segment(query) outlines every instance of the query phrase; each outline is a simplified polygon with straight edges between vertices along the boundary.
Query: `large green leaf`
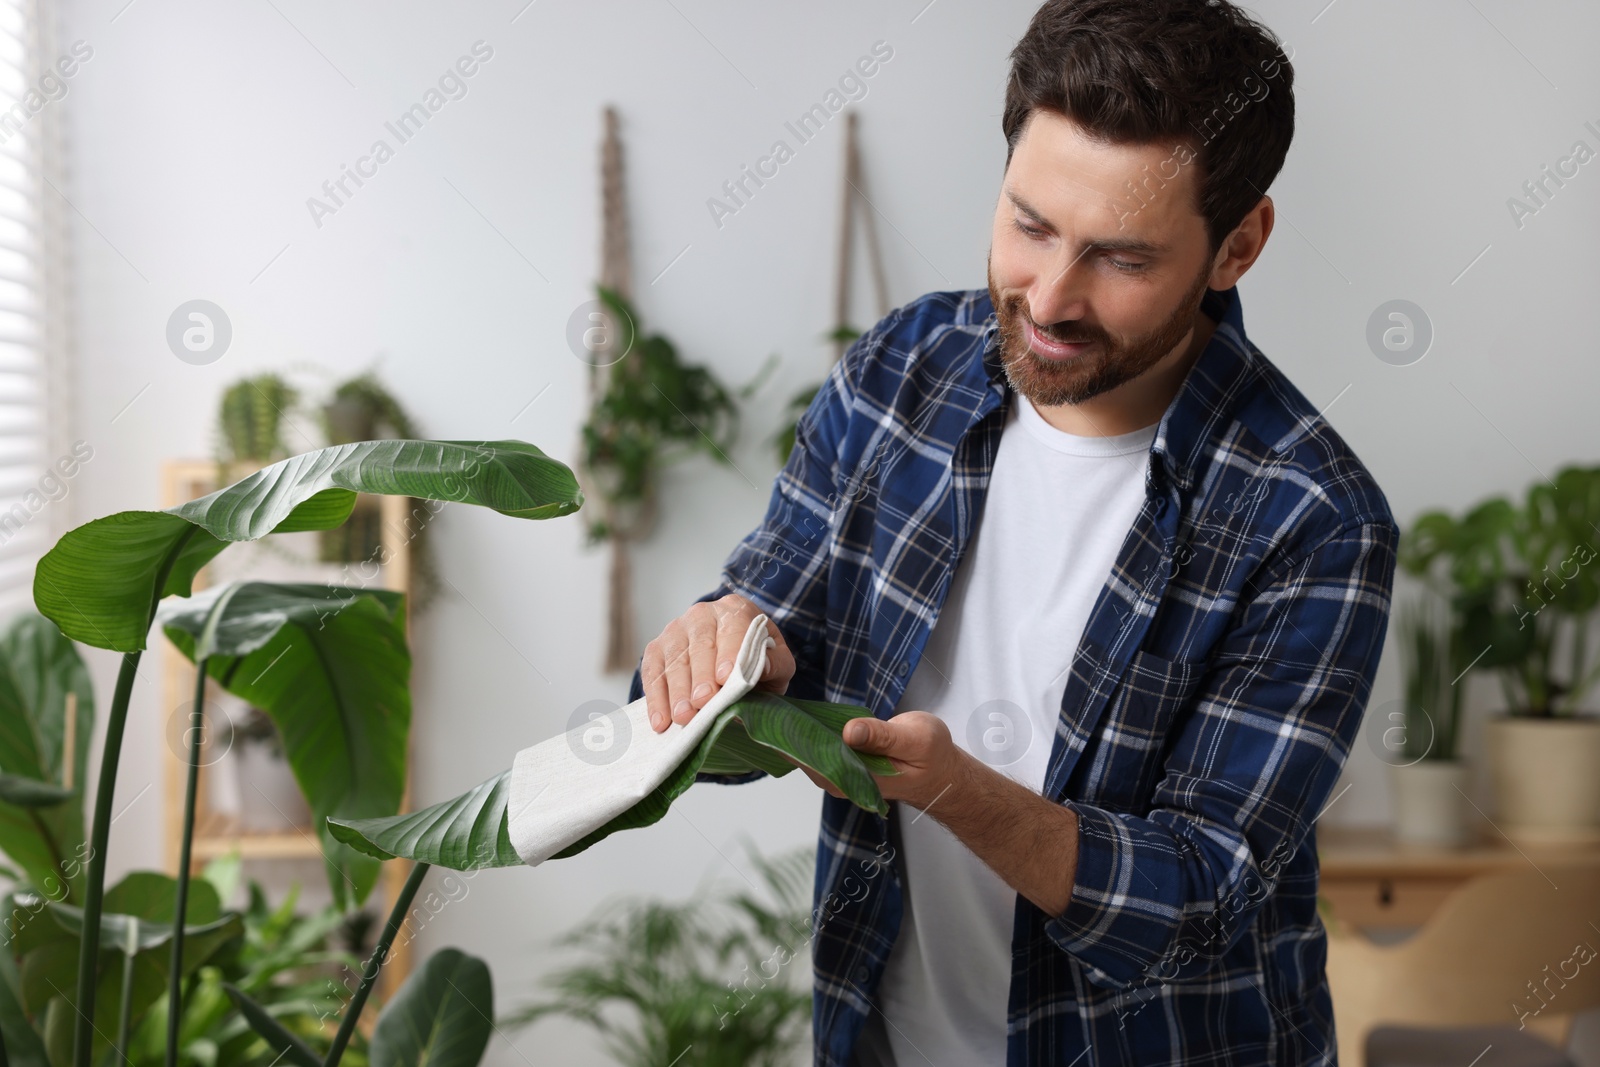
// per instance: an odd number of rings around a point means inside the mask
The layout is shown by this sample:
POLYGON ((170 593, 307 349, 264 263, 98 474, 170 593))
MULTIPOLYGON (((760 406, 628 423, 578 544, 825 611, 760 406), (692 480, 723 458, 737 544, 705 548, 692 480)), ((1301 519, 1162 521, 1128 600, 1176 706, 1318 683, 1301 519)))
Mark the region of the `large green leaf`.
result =
POLYGON ((362 904, 377 880, 379 865, 330 837, 323 821, 328 816, 357 819, 395 815, 403 798, 411 709, 403 595, 395 591, 306 584, 243 582, 207 590, 190 598, 169 600, 157 614, 168 636, 189 658, 205 657, 210 675, 229 691, 266 711, 282 736, 286 758, 317 820, 334 899, 341 907, 362 904))
POLYGON ((76 900, 81 895, 85 834, 81 795, 94 721, 93 691, 88 671, 72 642, 48 619, 28 611, 12 620, 0 634, 0 850, 22 869, 31 885, 59 899, 76 900), (75 747, 71 757, 73 790, 66 789, 66 708, 68 693, 76 695, 75 747))
MULTIPOLYGON (((136 1022, 167 990, 177 882, 164 875, 137 871, 106 891, 101 919, 95 1019, 96 1035, 94 1054, 97 1063, 109 1048, 109 1035, 116 1034, 126 956, 133 956, 130 1016, 136 1022)), ((71 1000, 75 986, 83 912, 79 908, 38 898, 38 894, 15 894, 11 914, 16 925, 10 949, 21 958, 18 986, 21 1001, 31 1012, 45 1014, 47 1047, 58 1053, 70 1045, 71 1000)), ((186 925, 182 971, 189 975, 222 947, 245 933, 240 915, 221 912, 216 892, 202 880, 190 884, 189 915, 194 921, 186 925)))
MULTIPOLYGON (((814 770, 862 808, 886 815, 888 807, 872 775, 898 774, 891 761, 882 756, 859 753, 842 740, 843 725, 851 719, 871 715, 865 708, 754 691, 724 709, 697 747, 656 790, 622 814, 552 857, 573 856, 613 833, 652 824, 663 817, 673 801, 693 784, 699 771, 734 775, 759 769, 779 778, 796 768, 784 755, 814 770)), ((403 857, 461 871, 520 865, 522 861, 510 843, 507 816, 510 780, 509 770, 455 798, 412 813, 386 818, 328 820, 332 836, 377 859, 403 857)))
POLYGON ((370 1067, 477 1067, 493 1030, 493 996, 491 974, 485 962, 450 947, 434 953, 419 971, 411 975, 380 1015, 370 1043, 370 1067))
POLYGON ((12 942, 12 917, 18 913, 13 898, 8 894, 0 898, 0 906, 5 908, 7 921, 0 921, 0 1040, 4 1043, 8 1067, 50 1067, 43 1037, 29 1018, 23 1003, 21 979, 12 942))
POLYGON ((381 860, 405 856, 442 867, 462 871, 519 865, 522 861, 510 843, 506 815, 510 786, 509 770, 461 795, 418 811, 393 817, 358 820, 329 819, 328 827, 333 836, 353 848, 381 860))
POLYGON ((258 1003, 231 983, 225 983, 224 988, 237 1005, 252 1030, 262 1038, 294 1067, 322 1067, 322 1059, 296 1035, 274 1017, 268 1008, 258 1003))
POLYGON ((156 604, 168 594, 188 595, 196 572, 231 542, 253 540, 270 533, 333 529, 347 520, 359 491, 482 505, 513 517, 539 519, 569 514, 579 509, 583 499, 572 470, 529 443, 511 440, 494 442, 387 440, 340 445, 285 459, 215 493, 162 512, 131 511, 100 518, 68 532, 41 560, 35 573, 34 596, 39 609, 72 638, 94 646, 127 652, 144 648, 156 604))

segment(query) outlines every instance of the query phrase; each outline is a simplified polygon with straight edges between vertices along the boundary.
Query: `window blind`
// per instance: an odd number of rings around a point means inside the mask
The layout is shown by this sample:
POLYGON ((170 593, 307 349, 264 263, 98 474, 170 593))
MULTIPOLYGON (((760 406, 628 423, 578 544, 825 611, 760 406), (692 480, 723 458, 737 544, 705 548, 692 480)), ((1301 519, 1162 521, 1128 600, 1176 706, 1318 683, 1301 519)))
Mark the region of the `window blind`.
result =
POLYGON ((32 580, 38 558, 69 525, 67 500, 90 445, 81 443, 75 456, 68 429, 63 338, 65 323, 56 294, 63 291, 60 252, 63 248, 59 189, 59 113, 67 88, 54 71, 54 42, 47 0, 0 0, 0 624, 32 606, 32 580))

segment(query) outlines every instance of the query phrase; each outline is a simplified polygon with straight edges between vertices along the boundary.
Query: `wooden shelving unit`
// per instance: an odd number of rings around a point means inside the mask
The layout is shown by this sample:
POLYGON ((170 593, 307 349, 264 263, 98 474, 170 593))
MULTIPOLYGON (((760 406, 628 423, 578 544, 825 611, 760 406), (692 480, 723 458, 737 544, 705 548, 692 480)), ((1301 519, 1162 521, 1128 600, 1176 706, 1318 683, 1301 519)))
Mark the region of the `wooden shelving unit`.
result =
MULTIPOLYGON (((192 850, 192 868, 197 869, 212 859, 237 852, 247 861, 316 860, 320 865, 322 853, 319 838, 310 826, 284 832, 252 832, 243 828, 236 817, 211 806, 205 786, 206 768, 203 761, 196 807, 196 829, 192 850)), ((409 515, 415 502, 409 497, 360 495, 356 509, 375 507, 379 516, 379 537, 386 563, 379 567, 378 580, 347 582, 409 593, 411 582, 409 515)), ((174 459, 163 464, 163 505, 169 508, 214 492, 219 487, 215 461, 174 459)), ((168 743, 166 748, 165 805, 167 868, 175 875, 179 866, 186 763, 180 744, 168 743)), ((163 680, 167 709, 184 708, 194 695, 195 667, 171 642, 162 638, 163 680)), ((402 887, 411 864, 399 860, 386 863, 370 905, 379 908, 379 928, 402 887)), ((384 997, 393 995, 412 968, 411 949, 402 932, 381 975, 378 991, 384 997)), ((194 584, 196 592, 214 581, 215 562, 200 570, 194 584)), ((208 682, 207 708, 215 709, 222 690, 208 682)), ((322 572, 291 579, 341 584, 322 572)), ((409 806, 409 751, 408 774, 402 810, 409 806)), ((407 639, 410 643, 411 613, 408 602, 406 617, 407 639)), ((278 537, 309 537, 313 534, 269 535, 263 542, 278 537)), ((207 727, 207 740, 217 733, 207 727)), ((284 580, 279 574, 265 580, 284 580)))

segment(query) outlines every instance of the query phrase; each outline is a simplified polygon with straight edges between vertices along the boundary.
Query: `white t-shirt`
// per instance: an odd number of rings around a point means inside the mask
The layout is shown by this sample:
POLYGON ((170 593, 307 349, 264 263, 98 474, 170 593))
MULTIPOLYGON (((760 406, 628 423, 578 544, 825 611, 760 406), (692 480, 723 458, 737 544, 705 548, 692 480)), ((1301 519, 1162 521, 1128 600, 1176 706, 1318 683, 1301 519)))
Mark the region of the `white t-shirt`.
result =
MULTIPOLYGON (((1022 394, 1013 394, 981 517, 921 658, 895 711, 929 711, 947 722, 956 744, 1037 793, 1042 790, 1070 665, 1091 610, 1144 499, 1145 472, 1157 425, 1115 437, 1081 437, 1054 428, 1022 394)), ((964 1067, 1004 1064, 1015 892, 931 815, 895 801, 906 889, 904 918, 879 988, 883 1013, 874 1010, 864 1028, 854 1061, 862 1067, 964 1067)))

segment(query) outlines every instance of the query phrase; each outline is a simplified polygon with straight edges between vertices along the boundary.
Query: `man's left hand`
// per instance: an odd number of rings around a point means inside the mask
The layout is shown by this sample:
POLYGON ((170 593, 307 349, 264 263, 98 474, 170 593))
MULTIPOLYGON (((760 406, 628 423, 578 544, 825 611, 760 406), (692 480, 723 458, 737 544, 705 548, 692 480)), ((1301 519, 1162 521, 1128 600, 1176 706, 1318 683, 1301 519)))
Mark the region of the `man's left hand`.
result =
MULTIPOLYGON (((920 810, 926 810, 955 782, 964 769, 962 758, 965 754, 955 745, 947 725, 935 715, 921 711, 906 711, 885 720, 869 717, 856 718, 847 723, 842 735, 845 742, 858 752, 888 757, 900 773, 895 775, 873 775, 884 799, 903 801, 920 810)), ((843 794, 810 768, 797 763, 814 782, 833 796, 842 798, 843 794)))

